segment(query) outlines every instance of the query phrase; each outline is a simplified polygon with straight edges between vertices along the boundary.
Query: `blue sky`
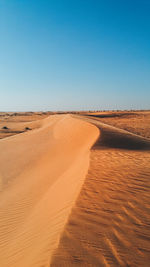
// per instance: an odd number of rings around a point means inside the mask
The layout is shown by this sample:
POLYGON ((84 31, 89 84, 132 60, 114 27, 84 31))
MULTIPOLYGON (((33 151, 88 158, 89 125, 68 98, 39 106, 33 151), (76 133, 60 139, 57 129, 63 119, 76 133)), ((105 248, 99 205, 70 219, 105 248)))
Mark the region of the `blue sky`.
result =
POLYGON ((48 110, 74 110, 103 109, 150 109, 150 0, 144 0, 52 0, 0 0, 0 111, 48 110))

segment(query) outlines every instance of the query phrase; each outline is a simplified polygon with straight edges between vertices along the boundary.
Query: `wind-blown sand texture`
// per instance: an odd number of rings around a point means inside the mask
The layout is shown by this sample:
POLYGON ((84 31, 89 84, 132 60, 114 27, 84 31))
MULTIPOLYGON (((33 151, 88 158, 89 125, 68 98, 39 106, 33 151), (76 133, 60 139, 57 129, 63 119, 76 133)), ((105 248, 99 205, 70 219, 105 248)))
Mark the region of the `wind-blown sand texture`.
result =
POLYGON ((150 262, 150 154, 148 151, 150 147, 150 141, 122 130, 111 127, 90 118, 83 118, 95 124, 100 128, 101 134, 99 139, 93 148, 90 155, 90 166, 82 189, 70 216, 64 231, 61 237, 59 245, 53 256, 52 262, 50 266, 126 266, 143 266, 148 267, 150 262))
MULTIPOLYGON (((0 266, 5 267, 12 266, 17 267, 80 266, 149 266, 150 258, 150 155, 150 140, 148 139, 103 123, 99 119, 87 116, 55 115, 48 117, 45 113, 45 119, 30 121, 31 130, 0 140, 0 260, 0 266), (90 166, 89 163, 89 151, 90 153, 90 166)), ((26 125, 29 126, 29 121, 25 121, 26 125)))
POLYGON ((50 262, 52 251, 56 247, 61 232, 67 219, 72 206, 82 184, 88 168, 89 158, 89 149, 99 134, 98 129, 93 125, 71 118, 70 115, 49 117, 43 120, 40 128, 24 133, 0 140, 0 202, 0 267, 11 267, 48 266, 50 262))

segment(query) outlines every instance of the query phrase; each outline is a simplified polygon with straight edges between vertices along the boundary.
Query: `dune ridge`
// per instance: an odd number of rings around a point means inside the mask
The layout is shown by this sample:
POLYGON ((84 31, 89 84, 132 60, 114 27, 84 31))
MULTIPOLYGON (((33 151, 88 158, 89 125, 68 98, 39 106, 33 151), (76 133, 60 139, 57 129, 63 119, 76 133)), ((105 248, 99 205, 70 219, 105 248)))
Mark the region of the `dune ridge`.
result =
POLYGON ((98 137, 99 131, 96 127, 88 123, 72 118, 68 115, 56 115, 42 120, 42 125, 37 129, 0 140, 0 214, 0 254, 1 266, 5 267, 12 266, 18 267, 43 266, 49 266, 51 259, 52 252, 57 245, 61 233, 66 222, 74 202, 79 192, 88 169, 90 148, 98 137))
POLYGON ((78 116, 81 119, 95 124, 101 131, 100 137, 92 148, 90 155, 90 165, 80 193, 70 215, 67 223, 61 236, 59 244, 53 255, 50 266, 54 267, 77 266, 105 266, 110 267, 123 266, 145 267, 149 266, 150 258, 150 251, 149 247, 150 235, 150 227, 149 223, 150 219, 150 165, 149 140, 119 129, 107 125, 90 118, 78 116))
POLYGON ((94 147, 103 146, 103 147, 112 148, 116 148, 132 150, 150 150, 150 139, 146 138, 130 132, 123 129, 118 128, 113 126, 111 126, 100 121, 96 118, 92 118, 91 120, 92 114, 90 118, 90 116, 78 116, 78 118, 79 118, 90 123, 91 123, 100 129, 101 134, 100 136, 94 145, 94 147))

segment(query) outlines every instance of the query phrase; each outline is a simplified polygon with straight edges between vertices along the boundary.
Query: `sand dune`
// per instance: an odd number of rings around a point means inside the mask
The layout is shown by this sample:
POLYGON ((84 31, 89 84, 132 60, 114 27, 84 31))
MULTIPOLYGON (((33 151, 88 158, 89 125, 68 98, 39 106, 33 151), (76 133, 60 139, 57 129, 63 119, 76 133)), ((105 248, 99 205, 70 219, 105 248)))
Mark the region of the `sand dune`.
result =
MULTIPOLYGON (((95 119, 91 119, 90 117, 86 116, 85 118, 84 116, 84 121, 90 122, 91 123, 95 125, 99 128, 101 133, 100 137, 97 141, 95 145, 98 146, 108 147, 117 148, 121 148, 135 150, 150 150, 150 139, 146 138, 143 137, 125 130, 117 128, 113 126, 108 125, 100 121, 95 119)), ((82 119, 83 120, 83 117, 79 117, 82 119)))
POLYGON ((93 148, 90 155, 90 166, 83 187, 73 208, 70 216, 60 240, 58 248, 56 249, 50 266, 56 267, 63 266, 99 266, 114 267, 119 266, 148 267, 150 262, 150 229, 149 225, 150 219, 150 164, 149 141, 145 139, 113 127, 110 127, 102 123, 88 118, 82 117, 83 120, 87 120, 97 125, 101 129, 101 134, 93 148))
POLYGON ((150 139, 150 126, 149 128, 150 122, 150 111, 146 110, 144 111, 116 111, 112 112, 112 111, 103 112, 99 112, 84 114, 90 116, 90 117, 107 124, 108 125, 114 126, 118 128, 123 129, 136 134, 150 139))
POLYGON ((15 266, 15 267, 26 266, 49 266, 51 255, 58 242, 60 234, 68 217, 69 213, 84 180, 88 167, 90 148, 99 134, 98 129, 92 125, 72 118, 68 115, 60 116, 53 116, 43 120, 40 128, 24 133, 0 140, 0 188, 1 192, 0 197, 0 263, 2 267, 15 266))
MULTIPOLYGON (((149 242, 150 238, 150 229, 149 225, 150 217, 150 143, 148 139, 129 132, 106 124, 87 116, 55 115, 41 120, 30 122, 31 131, 26 132, 0 140, 0 251, 0 266, 5 267, 12 266, 17 267, 80 266, 149 266, 150 258, 149 242)), ((19 122, 24 123, 29 126, 29 122, 19 122)))

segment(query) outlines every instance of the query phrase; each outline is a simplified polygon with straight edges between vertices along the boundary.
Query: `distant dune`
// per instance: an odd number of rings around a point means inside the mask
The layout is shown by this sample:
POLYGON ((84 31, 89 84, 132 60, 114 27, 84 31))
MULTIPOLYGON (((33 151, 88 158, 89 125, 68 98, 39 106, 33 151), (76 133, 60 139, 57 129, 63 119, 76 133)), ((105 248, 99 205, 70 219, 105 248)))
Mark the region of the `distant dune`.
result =
POLYGON ((150 216, 150 142, 149 135, 145 129, 146 121, 145 117, 141 117, 141 129, 138 127, 139 135, 134 127, 136 120, 136 114, 132 114, 133 123, 127 118, 129 114, 112 117, 110 122, 109 116, 104 117, 99 114, 70 115, 66 114, 62 115, 36 114, 32 113, 15 115, 3 113, 0 125, 1 129, 0 152, 0 266, 5 267, 41 267, 56 266, 60 267, 81 266, 149 266, 150 258, 149 242, 150 238, 150 229, 149 224, 150 216), (7 137, 8 131, 11 136, 7 137), (118 128, 118 124, 123 126, 118 128))

